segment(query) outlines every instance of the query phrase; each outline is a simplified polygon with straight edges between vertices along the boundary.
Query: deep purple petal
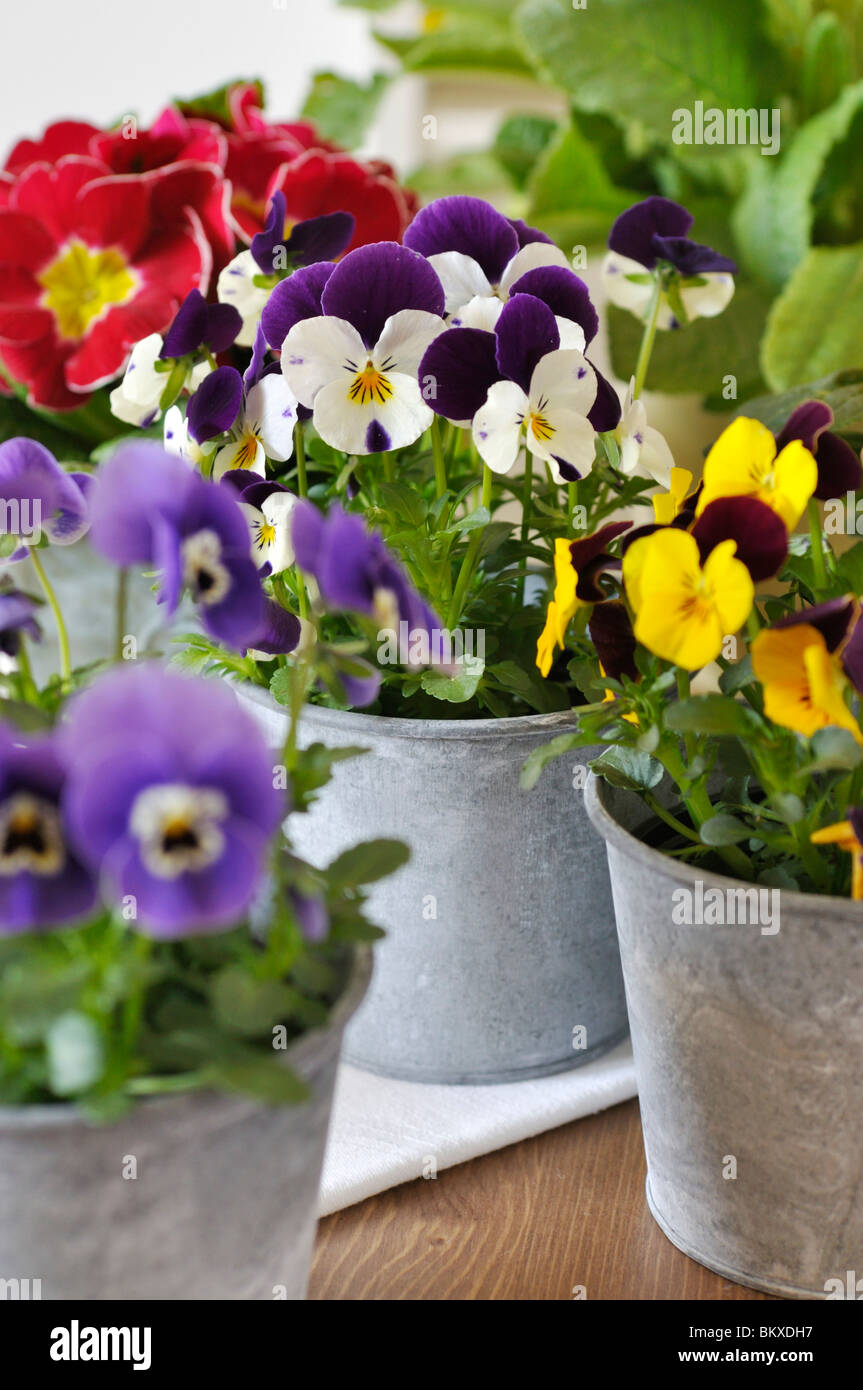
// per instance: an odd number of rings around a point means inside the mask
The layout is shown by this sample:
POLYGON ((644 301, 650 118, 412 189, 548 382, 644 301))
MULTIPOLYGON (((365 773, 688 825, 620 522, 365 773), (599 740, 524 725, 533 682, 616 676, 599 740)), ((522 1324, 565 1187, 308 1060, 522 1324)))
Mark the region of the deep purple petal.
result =
POLYGON ((239 414, 243 399, 243 383, 239 372, 233 367, 223 366, 206 376, 189 401, 186 413, 190 433, 199 445, 229 430, 239 414))
MULTIPOLYGON (((259 381, 263 373, 267 350, 267 341, 262 325, 258 323, 250 361, 243 375, 243 383, 245 395, 259 381)), ((274 362, 272 366, 278 366, 274 362)))
POLYGON ((638 670, 635 660, 636 643, 631 622, 625 606, 622 602, 615 600, 596 604, 588 624, 590 635, 596 649, 598 658, 606 675, 617 681, 624 674, 633 680, 638 678, 638 670))
POLYGON ((337 211, 297 223, 292 229, 286 244, 287 254, 299 266, 308 266, 318 262, 336 260, 346 249, 354 233, 355 219, 351 212, 337 211))
POLYGON ((685 237, 694 220, 691 214, 678 203, 660 196, 651 196, 628 209, 617 218, 612 226, 608 241, 609 248, 620 255, 625 256, 652 270, 657 258, 653 243, 654 236, 667 237, 685 237))
POLYGON ((431 343, 420 364, 418 378, 426 402, 436 413, 456 422, 469 421, 484 404, 490 387, 501 378, 496 359, 497 342, 494 334, 472 328, 453 328, 445 331, 431 343))
POLYGON ((816 628, 824 637, 828 650, 834 651, 842 644, 857 610, 857 606, 853 596, 844 596, 805 608, 780 619, 773 626, 779 630, 805 624, 816 628))
POLYGON ((299 619, 271 599, 266 599, 264 610, 264 625, 254 640, 253 649, 272 655, 279 655, 289 653, 295 649, 300 639, 301 627, 299 619))
POLYGON ((321 298, 324 288, 336 267, 331 263, 326 262, 299 269, 274 288, 263 309, 261 323, 268 344, 275 350, 280 350, 288 333, 295 323, 322 315, 321 298))
POLYGON ((698 543, 702 564, 714 548, 723 541, 733 538, 737 543, 736 557, 748 568, 753 581, 759 582, 776 575, 784 563, 788 552, 788 533, 785 524, 775 511, 758 499, 744 496, 733 496, 717 499, 707 505, 692 527, 691 533, 698 543))
POLYGON ((307 500, 301 499, 293 510, 290 521, 291 529, 291 539, 298 567, 315 577, 325 538, 325 519, 315 505, 307 500))
POLYGON ((597 380, 597 395, 587 417, 594 430, 600 433, 613 431, 619 423, 622 415, 621 403, 617 392, 613 385, 591 364, 597 380))
POLYGON ((863 470, 859 456, 851 446, 839 436, 827 430, 820 437, 817 444, 816 459, 819 476, 814 496, 821 500, 844 497, 847 492, 856 492, 863 481, 863 470))
POLYGON ((841 658, 843 669, 857 692, 863 695, 863 625, 857 615, 849 636, 841 652, 841 658))
POLYGON ((321 298, 323 313, 346 320, 356 328, 367 347, 372 348, 381 335, 387 319, 402 310, 413 309, 443 316, 445 303, 443 287, 434 270, 420 254, 394 242, 380 242, 360 247, 349 253, 335 268, 326 283, 321 298))
POLYGON ((166 334, 160 355, 161 359, 175 359, 194 353, 204 342, 207 324, 207 304, 201 292, 195 288, 187 294, 166 334))
POLYGON ((776 437, 777 453, 793 440, 800 440, 811 453, 816 453, 818 439, 833 422, 833 410, 824 402, 816 400, 809 400, 796 407, 776 437))
POLYGON ((420 210, 404 234, 404 245, 426 256, 456 251, 475 259, 492 285, 499 283, 506 266, 519 250, 519 237, 513 225, 488 203, 479 198, 461 195, 454 195, 438 199, 420 210))
POLYGON ((848 818, 859 844, 863 847, 863 806, 859 805, 848 808, 848 818))
POLYGON ((521 219, 508 218, 507 220, 515 232, 518 240, 519 249, 531 243, 539 243, 554 244, 552 238, 540 230, 529 225, 521 219))
POLYGON ((232 305, 225 303, 217 303, 207 306, 207 318, 204 342, 213 354, 217 355, 227 350, 234 342, 242 327, 242 317, 232 305))
POLYGON ((652 248, 657 258, 669 261, 683 277, 697 276, 706 273, 723 272, 736 273, 737 269, 736 263, 707 246, 694 242, 683 236, 663 236, 655 235, 652 239, 652 248))
POLYGON ((610 567, 618 567, 620 562, 607 551, 606 547, 614 540, 629 530, 633 523, 627 521, 607 524, 587 537, 572 542, 569 548, 572 565, 578 576, 576 595, 586 602, 599 602, 605 598, 605 592, 597 583, 600 574, 610 567))
POLYGON ((517 280, 511 289, 511 294, 526 293, 538 298, 548 305, 556 316, 563 317, 579 324, 584 329, 586 345, 590 343, 597 333, 599 325, 598 315, 592 303, 587 285, 571 271, 561 266, 545 266, 529 270, 517 280))
POLYGON ((277 190, 272 196, 263 230, 252 238, 250 245, 250 252, 263 274, 271 275, 275 272, 274 257, 276 248, 284 245, 284 236, 286 212, 286 200, 283 192, 277 190))
POLYGON ((527 393, 533 372, 541 358, 559 348, 560 338, 554 314, 546 304, 531 295, 517 294, 510 297, 497 320, 495 335, 497 340, 496 359, 501 375, 515 382, 527 393))

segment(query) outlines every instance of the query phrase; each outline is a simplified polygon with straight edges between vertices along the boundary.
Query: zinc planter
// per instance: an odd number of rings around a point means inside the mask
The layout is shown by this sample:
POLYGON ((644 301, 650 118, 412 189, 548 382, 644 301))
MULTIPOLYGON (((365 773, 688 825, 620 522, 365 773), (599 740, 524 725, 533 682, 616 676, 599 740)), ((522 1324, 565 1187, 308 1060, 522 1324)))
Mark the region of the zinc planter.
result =
MULTIPOLYGON (((314 806, 291 827, 300 855, 322 865, 361 837, 396 837, 408 842, 412 858, 398 873, 374 886, 368 915, 388 933, 375 947, 375 971, 369 993, 346 1035, 345 1058, 361 1068, 392 1077, 435 1084, 508 1082, 565 1070, 593 1059, 626 1036, 627 1022, 609 886, 602 847, 586 815, 581 787, 573 784, 573 759, 557 760, 529 793, 519 789, 520 770, 532 750, 575 724, 570 714, 474 721, 393 719, 308 706, 302 713, 299 742, 367 748, 365 755, 336 764, 333 779, 314 806)), ((243 685, 237 695, 254 714, 274 750, 284 747, 287 715, 266 691, 243 685)), ((577 761, 585 765, 591 752, 578 750, 577 761)))
POLYGON ((775 1294, 803 1298, 840 1297, 863 1273, 863 910, 854 902, 781 890, 743 901, 742 892, 753 885, 671 860, 640 839, 652 815, 637 796, 590 779, 586 808, 607 843, 631 1027, 648 1170, 646 1199, 662 1231, 683 1252, 726 1278, 775 1294))
POLYGON ((7 1297, 100 1300, 297 1300, 304 1299, 315 1231, 317 1196, 343 1027, 367 988, 371 953, 363 947, 346 967, 347 983, 326 1028, 303 1035, 285 1051, 286 1059, 310 1086, 311 1098, 297 1106, 266 1107, 249 1098, 208 1092, 144 1101, 116 1126, 92 1127, 67 1104, 0 1109, 0 1278, 7 1280, 7 1297), (19 1281, 11 1294, 9 1280, 19 1281))

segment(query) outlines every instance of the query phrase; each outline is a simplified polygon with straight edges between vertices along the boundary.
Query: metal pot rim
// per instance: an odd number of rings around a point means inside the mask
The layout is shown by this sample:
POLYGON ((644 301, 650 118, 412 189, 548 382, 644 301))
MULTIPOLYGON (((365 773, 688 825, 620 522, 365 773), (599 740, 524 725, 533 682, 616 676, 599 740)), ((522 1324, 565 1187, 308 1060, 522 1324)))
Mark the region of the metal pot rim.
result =
MULTIPOLYGON (((372 952, 369 944, 354 946, 350 972, 345 988, 335 1004, 325 1026, 309 1030, 293 1041, 285 1052, 285 1060, 296 1068, 316 1051, 321 1039, 343 1027, 359 1005, 366 991, 372 973, 372 952)), ((18 1133, 78 1126, 86 1123, 74 1101, 15 1106, 0 1106, 0 1133, 18 1133)), ((255 1104, 253 1097, 200 1089, 183 1094, 146 1097, 137 1103, 136 1109, 152 1113, 156 1108, 181 1107, 222 1100, 227 1108, 239 1104, 255 1104)), ((110 1134, 111 1125, 104 1128, 110 1134)))
MULTIPOLYGON (((481 739, 535 737, 539 731, 564 732, 578 729, 578 711, 569 710, 552 713, 482 719, 446 719, 436 720, 401 718, 334 709, 323 706, 310 705, 305 708, 312 713, 317 723, 357 736, 367 735, 412 740, 461 739, 469 742, 481 739)), ((275 701, 269 691, 248 682, 238 682, 243 698, 287 718, 287 710, 275 701)))
MULTIPOLYGON (((621 825, 607 807, 608 787, 604 780, 591 773, 585 788, 585 803, 589 818, 603 839, 647 869, 660 873, 672 881, 691 889, 697 880, 725 889, 760 886, 746 881, 705 869, 700 870, 674 859, 649 846, 621 825)), ((789 889, 782 889, 782 902, 793 912, 812 913, 816 908, 820 917, 828 916, 834 920, 858 921, 863 925, 863 905, 858 906, 852 900, 823 894, 811 894, 789 889)), ((620 791, 622 795, 637 796, 635 792, 620 791)))

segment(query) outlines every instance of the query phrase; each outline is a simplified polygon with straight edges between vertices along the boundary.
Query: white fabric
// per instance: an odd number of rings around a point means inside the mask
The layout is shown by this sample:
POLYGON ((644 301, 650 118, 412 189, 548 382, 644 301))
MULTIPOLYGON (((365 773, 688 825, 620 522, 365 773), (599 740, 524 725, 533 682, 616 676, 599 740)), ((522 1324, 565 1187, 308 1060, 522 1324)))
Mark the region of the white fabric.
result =
POLYGON ((339 1069, 319 1203, 322 1217, 394 1186, 425 1176, 433 1165, 439 1171, 618 1104, 637 1094, 631 1046, 628 1040, 603 1057, 585 1066, 544 1078, 497 1085, 452 1086, 419 1084, 382 1078, 343 1063, 339 1069))

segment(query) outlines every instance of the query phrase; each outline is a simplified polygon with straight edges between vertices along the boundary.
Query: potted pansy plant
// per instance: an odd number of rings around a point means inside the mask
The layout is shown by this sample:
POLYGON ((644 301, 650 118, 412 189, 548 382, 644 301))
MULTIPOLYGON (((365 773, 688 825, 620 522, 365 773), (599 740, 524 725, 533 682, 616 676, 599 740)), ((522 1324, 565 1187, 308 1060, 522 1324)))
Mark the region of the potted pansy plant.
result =
MULTIPOLYGON (((349 216, 293 224, 282 190, 274 189, 263 227, 219 279, 220 306, 237 308, 249 354, 214 355, 207 346, 200 303, 185 302, 144 382, 133 354, 120 396, 137 390, 167 448, 220 487, 245 517, 269 608, 302 625, 297 646, 287 654, 255 642, 233 669, 238 697, 255 715, 273 747, 284 744, 291 711, 302 707, 298 738, 367 746, 370 755, 340 769, 296 842, 311 860, 343 849, 361 824, 384 836, 401 833, 413 850, 410 865, 375 891, 374 910, 387 929, 370 995, 348 1034, 348 1058, 385 1074, 430 1081, 502 1081, 571 1068, 616 1043, 627 1025, 607 880, 583 805, 583 766, 558 764, 531 798, 519 792, 520 767, 556 733, 576 733, 583 696, 569 662, 552 659, 551 626, 543 633, 546 585, 566 586, 561 537, 580 529, 582 594, 597 594, 621 526, 613 514, 673 479, 673 461, 664 439, 647 425, 641 393, 646 357, 623 402, 590 358, 599 318, 584 282, 546 235, 470 196, 444 197, 418 212, 402 235, 351 249, 349 216), (534 667, 538 637, 549 653, 545 678, 534 667)), ((661 212, 673 210, 666 242, 630 273, 654 283, 646 334, 683 325, 688 314, 718 312, 720 295, 700 299, 698 289, 720 276, 726 302, 734 286, 729 264, 684 237, 690 215, 661 199, 640 209, 646 240, 662 234, 661 212)), ((209 634, 192 635, 184 660, 215 670, 227 668, 210 606, 209 634)), ((143 473, 116 488, 119 506, 136 512, 143 473)), ((158 564, 158 533, 128 561, 158 564)))
MULTIPOLYGON (((707 452, 701 480, 674 468, 645 525, 626 521, 589 545, 582 536, 559 539, 557 582, 537 651, 537 666, 549 675, 565 659, 584 692, 577 733, 564 733, 532 757, 523 777, 529 787, 556 757, 602 743, 587 792, 587 811, 606 840, 635 1056, 648 1169, 647 1198, 659 1226, 678 1247, 719 1273, 773 1293, 802 1297, 844 1297, 863 1254, 863 1206, 859 1184, 863 1086, 863 653, 861 543, 843 539, 856 533, 856 495, 863 481, 858 436, 843 434, 833 413, 829 386, 824 392, 745 404, 707 452)), ((634 209, 606 268, 619 299, 647 319, 643 372, 649 359, 651 329, 704 294, 712 312, 723 292, 708 277, 731 272, 667 236, 666 209, 653 207, 642 222, 634 209)))
POLYGON ((314 867, 297 853, 292 830, 329 779, 331 765, 358 750, 298 744, 299 689, 282 749, 273 750, 226 683, 168 667, 127 633, 118 661, 80 667, 44 560, 53 547, 76 538, 114 565, 157 573, 158 599, 170 613, 185 590, 230 672, 299 647, 302 623, 264 593, 251 551, 247 521, 236 495, 150 440, 122 444, 95 476, 72 475, 38 441, 23 437, 0 443, 0 484, 10 517, 27 512, 28 523, 12 534, 0 599, 0 1266, 24 1297, 182 1299, 303 1298, 310 1260, 319 1180, 342 1030, 367 987, 370 941, 381 933, 365 917, 366 884, 400 867, 408 851, 398 840, 365 841, 314 867), (42 683, 30 657, 51 622, 59 638, 58 672, 42 683), (43 587, 38 596, 19 577, 28 556, 43 587))

